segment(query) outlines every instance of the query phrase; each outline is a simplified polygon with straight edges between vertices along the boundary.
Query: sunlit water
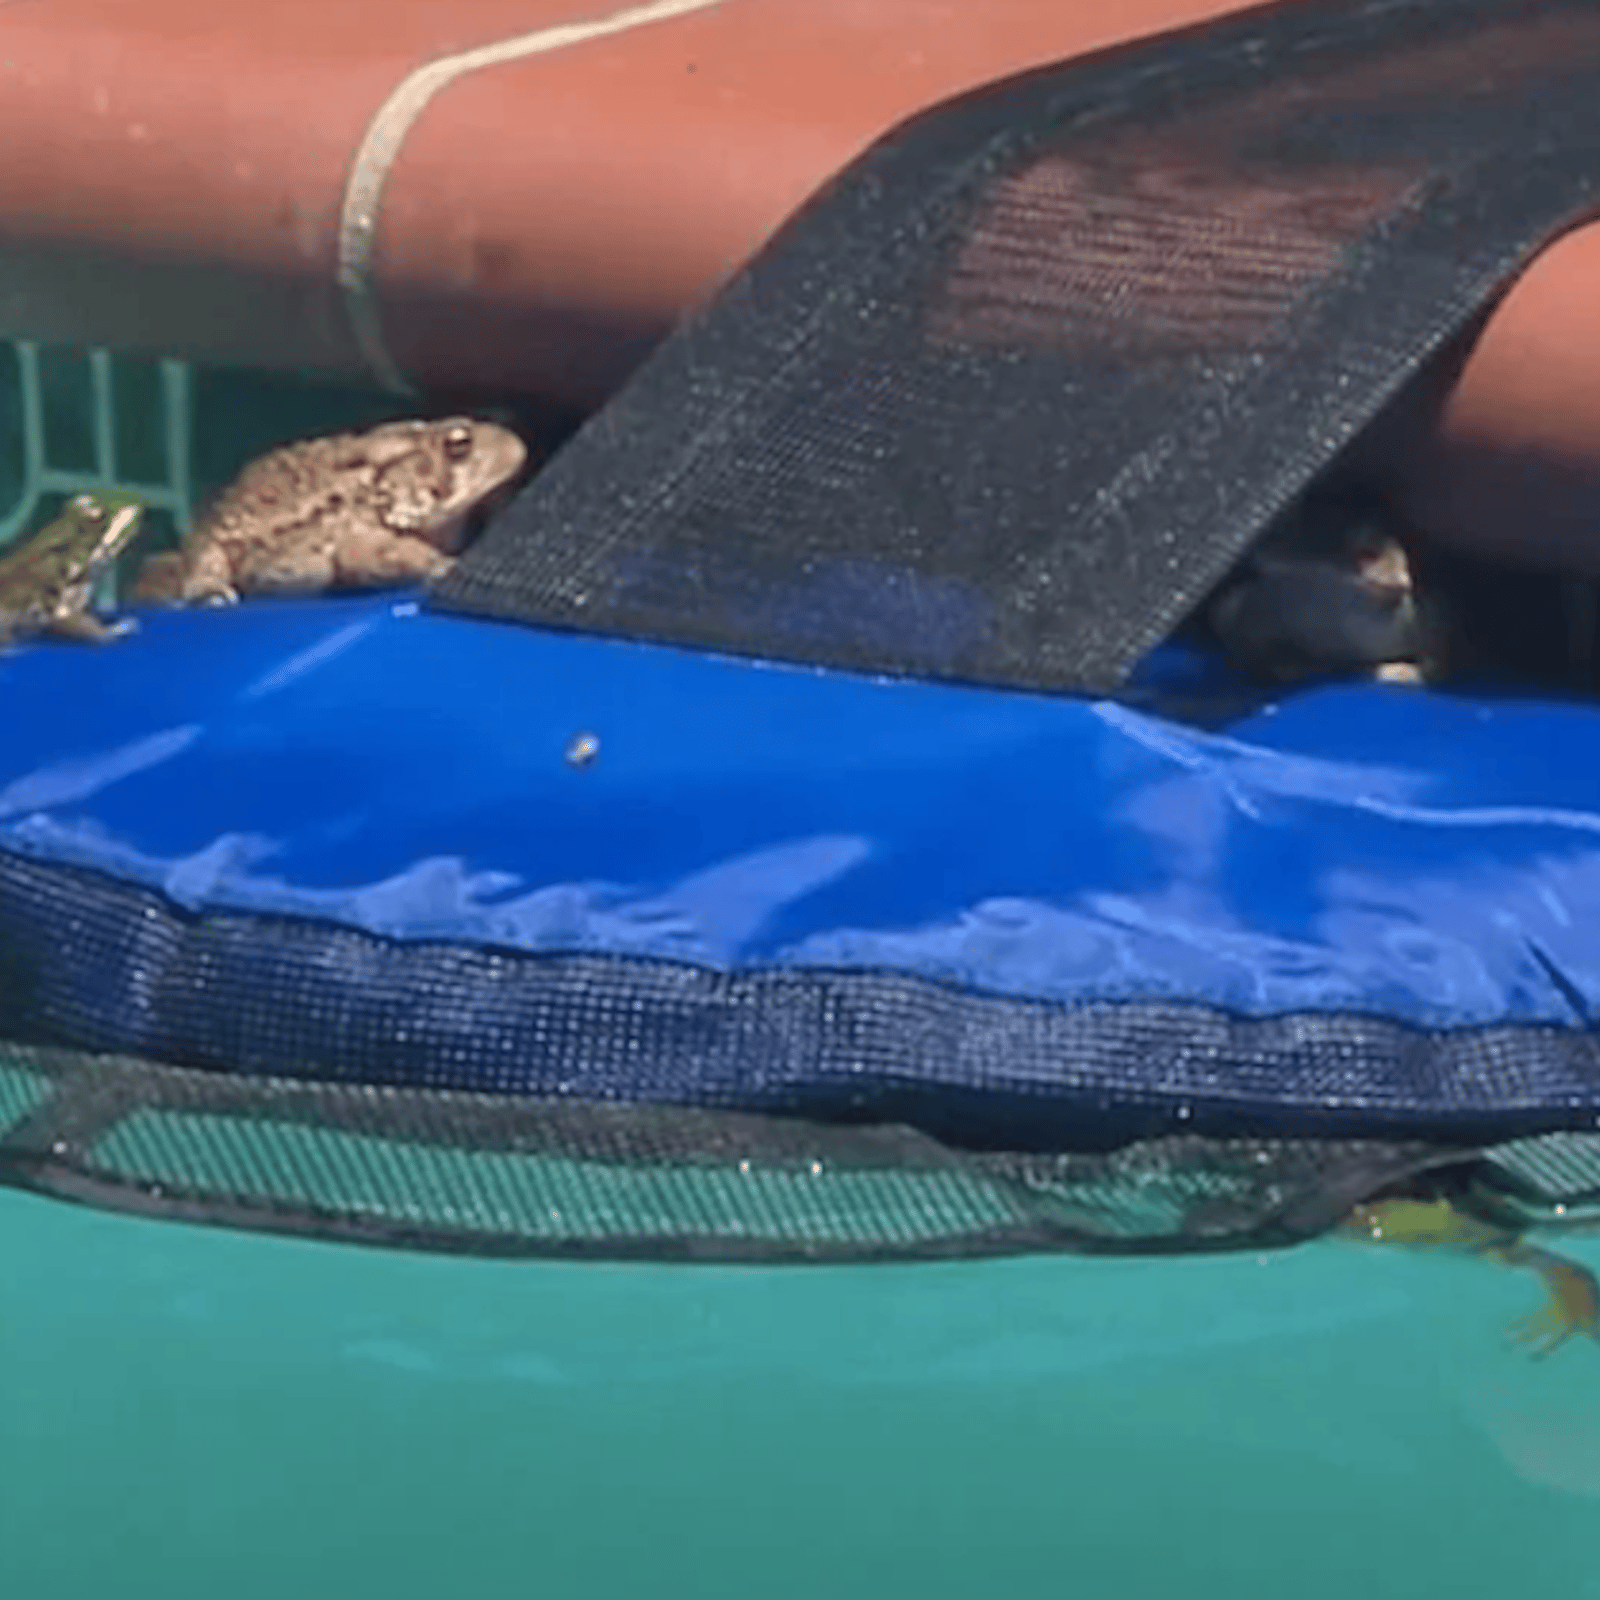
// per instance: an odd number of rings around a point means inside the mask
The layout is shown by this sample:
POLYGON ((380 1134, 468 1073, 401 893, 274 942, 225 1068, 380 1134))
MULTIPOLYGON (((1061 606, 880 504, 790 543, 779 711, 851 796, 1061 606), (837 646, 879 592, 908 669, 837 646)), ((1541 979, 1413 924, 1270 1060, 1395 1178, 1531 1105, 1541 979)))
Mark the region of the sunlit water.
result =
POLYGON ((1503 1327, 1539 1301, 1534 1281, 1474 1264, 1332 1244, 1267 1258, 1161 1261, 1032 1260, 924 1268, 762 1271, 453 1262, 137 1223, 0 1193, 0 1250, 8 1286, 0 1328, 0 1553, 7 1596, 231 1600, 461 1596, 465 1600, 831 1600, 1024 1596, 1383 1597, 1600 1596, 1600 1350, 1584 1344, 1537 1365, 1501 1348, 1503 1327))

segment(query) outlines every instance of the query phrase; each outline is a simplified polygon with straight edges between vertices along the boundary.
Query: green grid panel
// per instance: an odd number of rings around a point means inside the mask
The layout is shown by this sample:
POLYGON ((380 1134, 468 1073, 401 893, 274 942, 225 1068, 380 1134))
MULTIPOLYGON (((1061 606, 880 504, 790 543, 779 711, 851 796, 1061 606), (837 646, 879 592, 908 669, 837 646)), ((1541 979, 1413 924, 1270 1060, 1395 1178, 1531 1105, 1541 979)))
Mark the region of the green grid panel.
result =
POLYGON ((293 1124, 149 1110, 133 1112, 92 1146, 89 1163, 104 1173, 197 1196, 293 1208, 307 1205, 333 1215, 485 1236, 588 1241, 679 1237, 806 1243, 913 1244, 1016 1225, 1026 1217, 1005 1189, 961 1170, 937 1173, 834 1171, 821 1162, 799 1171, 740 1160, 721 1166, 666 1165, 634 1167, 506 1152, 483 1152, 399 1142, 293 1124))
POLYGON ((14 1064, 0 1055, 0 1135, 4 1134, 29 1115, 48 1099, 52 1091, 51 1081, 42 1075, 14 1064))

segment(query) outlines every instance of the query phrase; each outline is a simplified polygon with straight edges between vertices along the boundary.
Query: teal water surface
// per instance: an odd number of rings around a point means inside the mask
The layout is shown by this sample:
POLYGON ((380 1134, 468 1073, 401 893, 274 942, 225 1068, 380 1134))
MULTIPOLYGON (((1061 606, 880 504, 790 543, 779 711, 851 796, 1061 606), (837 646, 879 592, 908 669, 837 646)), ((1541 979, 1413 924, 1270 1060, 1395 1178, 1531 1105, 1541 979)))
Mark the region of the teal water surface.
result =
POLYGON ((1472 1263, 1331 1244, 1274 1256, 1170 1261, 1027 1260, 919 1268, 777 1271, 480 1263, 371 1252, 130 1221, 0 1193, 0 1251, 10 1288, 0 1323, 0 1542, 9 1595, 180 1600, 568 1596, 585 1600, 873 1600, 1018 1595, 1263 1597, 1600 1595, 1600 1350, 1585 1343, 1537 1365, 1500 1347, 1504 1325, 1539 1302, 1536 1283, 1472 1263))

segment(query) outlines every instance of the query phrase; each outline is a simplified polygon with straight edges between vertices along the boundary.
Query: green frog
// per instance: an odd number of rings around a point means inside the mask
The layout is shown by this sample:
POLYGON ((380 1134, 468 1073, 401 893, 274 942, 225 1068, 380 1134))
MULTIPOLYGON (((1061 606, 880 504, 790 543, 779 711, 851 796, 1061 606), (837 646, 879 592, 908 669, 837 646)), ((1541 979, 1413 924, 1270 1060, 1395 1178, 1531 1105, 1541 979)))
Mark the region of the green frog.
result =
POLYGON ((1545 1306, 1513 1327, 1510 1336, 1536 1356, 1546 1356, 1576 1335, 1600 1341, 1600 1284, 1586 1267, 1531 1243, 1516 1229, 1494 1225, 1460 1210, 1447 1199, 1399 1197, 1364 1202, 1353 1209, 1339 1230, 1350 1237, 1399 1246, 1449 1249, 1470 1254, 1502 1266, 1527 1269, 1541 1279, 1549 1295, 1545 1306))
POLYGON ((131 619, 107 623, 91 610, 94 585, 138 535, 145 507, 137 502, 80 494, 65 505, 60 516, 33 537, 0 555, 0 649, 46 633, 73 640, 101 643, 124 636, 137 626, 131 619))

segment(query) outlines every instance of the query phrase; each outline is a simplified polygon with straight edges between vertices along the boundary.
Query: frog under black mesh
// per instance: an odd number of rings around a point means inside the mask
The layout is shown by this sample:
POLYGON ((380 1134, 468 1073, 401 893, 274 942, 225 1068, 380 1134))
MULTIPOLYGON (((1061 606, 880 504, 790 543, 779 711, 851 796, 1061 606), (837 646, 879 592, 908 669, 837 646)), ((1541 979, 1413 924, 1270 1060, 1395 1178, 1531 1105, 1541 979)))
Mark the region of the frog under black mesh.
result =
POLYGON ((1600 178, 1600 9, 1590 0, 1317 0, 1260 10, 1026 75, 927 113, 882 141, 805 208, 701 316, 683 328, 496 522, 434 594, 447 609, 857 669, 1069 690, 1113 688, 1265 528, 1548 239, 1593 210, 1600 178))

